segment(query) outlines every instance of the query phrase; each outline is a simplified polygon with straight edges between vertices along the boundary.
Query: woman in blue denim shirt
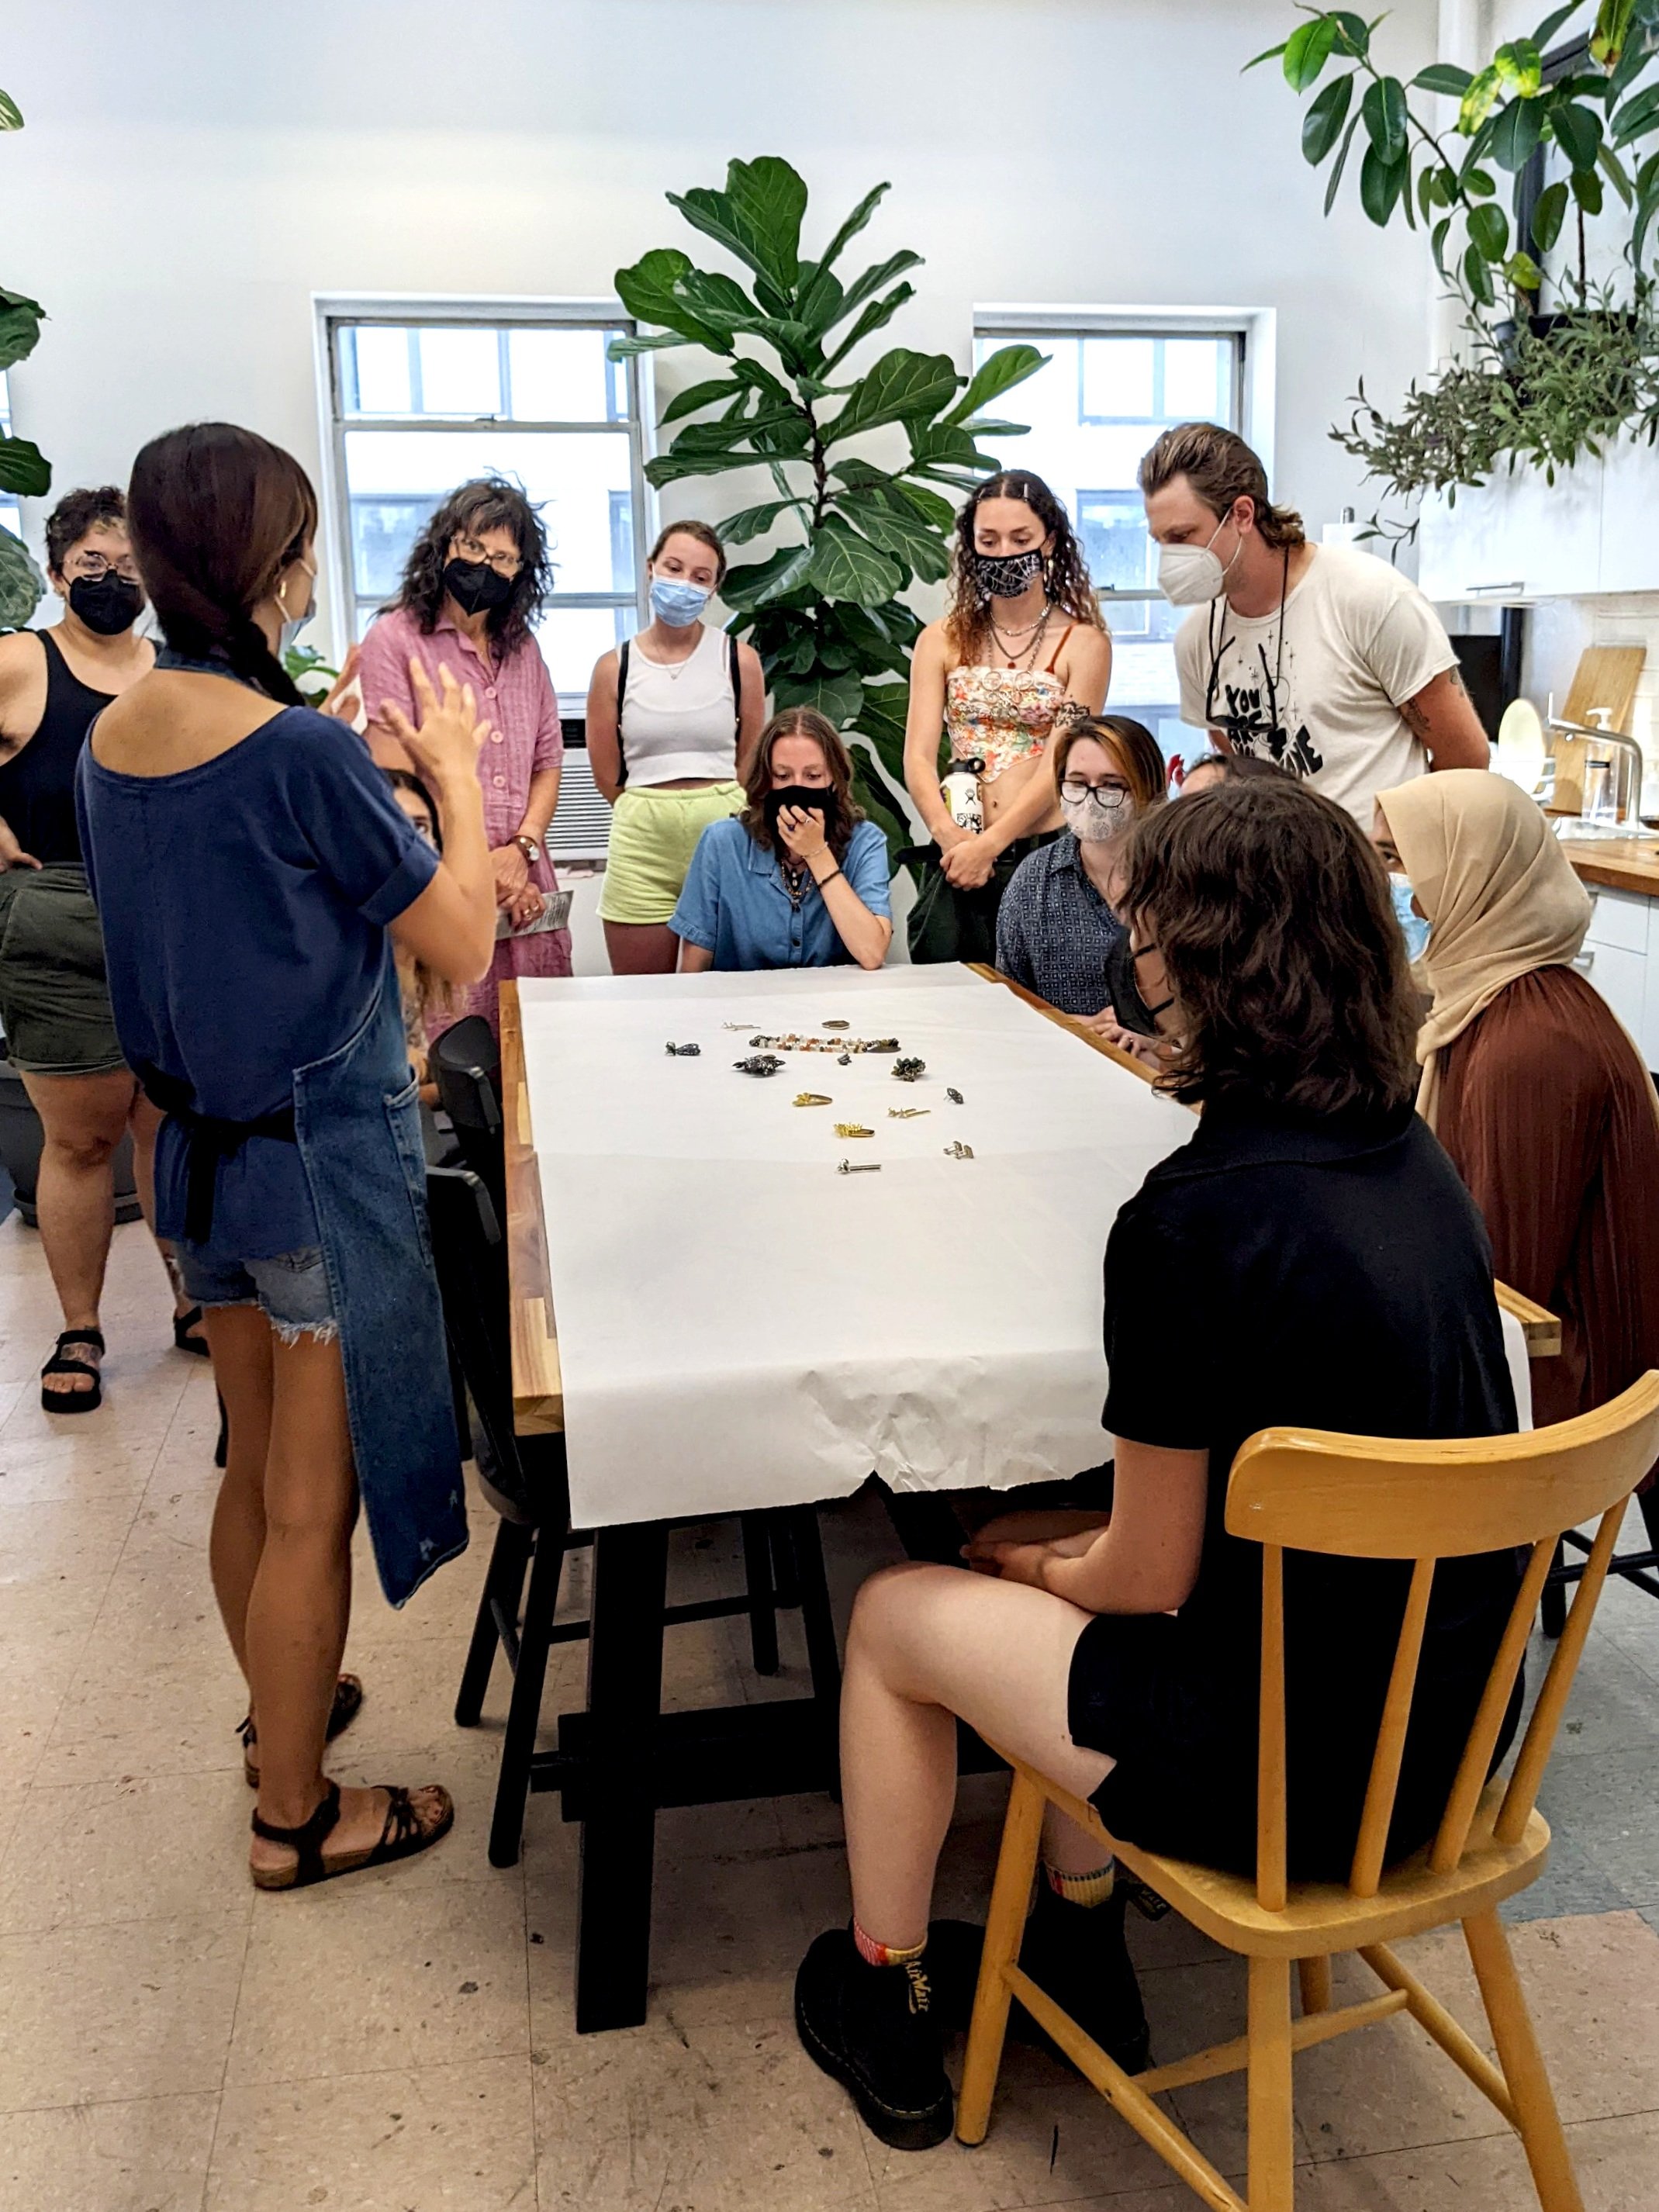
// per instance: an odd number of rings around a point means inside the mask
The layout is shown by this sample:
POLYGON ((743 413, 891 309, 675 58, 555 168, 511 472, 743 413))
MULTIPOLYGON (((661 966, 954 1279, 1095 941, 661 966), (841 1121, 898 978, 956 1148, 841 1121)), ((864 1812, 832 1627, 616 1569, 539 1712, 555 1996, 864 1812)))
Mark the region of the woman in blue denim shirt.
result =
POLYGON ((680 973, 854 963, 872 970, 883 965, 891 938, 890 870, 885 837, 852 800, 852 758, 835 726, 816 709, 793 707, 774 716, 763 732, 744 781, 747 804, 739 814, 712 823, 702 834, 669 928, 680 941, 680 973))
POLYGON ((229 1455, 210 1543, 216 1596, 250 1690, 248 1778, 258 1790, 250 1864, 258 1887, 291 1888, 421 1850, 447 1830, 453 1809, 441 1788, 341 1789, 321 1771, 325 1738, 351 1714, 338 1675, 350 1605, 349 1536, 362 1497, 384 1588, 396 1604, 467 1540, 457 1443, 425 1219, 421 1139, 391 943, 457 984, 479 979, 494 953, 495 898, 475 761, 486 732, 450 678, 441 706, 418 677, 422 727, 397 729, 435 796, 446 838, 442 860, 416 836, 356 734, 301 702, 278 656, 312 610, 317 506, 311 483, 291 457, 245 429, 203 423, 157 438, 137 456, 128 498, 133 545, 167 642, 155 667, 98 718, 79 765, 77 805, 123 1052, 163 1113, 155 1170, 160 1232, 173 1239, 188 1293, 200 1304, 229 1423, 229 1455))

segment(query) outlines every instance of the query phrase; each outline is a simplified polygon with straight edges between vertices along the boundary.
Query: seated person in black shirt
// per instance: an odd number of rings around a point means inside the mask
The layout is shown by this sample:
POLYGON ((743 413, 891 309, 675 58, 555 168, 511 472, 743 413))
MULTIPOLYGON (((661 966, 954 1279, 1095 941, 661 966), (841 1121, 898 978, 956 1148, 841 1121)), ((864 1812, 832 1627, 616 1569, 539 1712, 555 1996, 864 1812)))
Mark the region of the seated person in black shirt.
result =
POLYGON ((1156 739, 1145 726, 1127 717, 1102 714, 1073 724, 1054 741, 1053 773, 1065 825, 1057 836, 1025 857, 1012 876, 997 916, 996 963, 999 970, 1061 1012, 1092 1026, 1114 1018, 1107 979, 1109 960, 1127 935, 1113 907, 1121 860, 1137 822, 1165 799, 1169 769, 1156 739))
MULTIPOLYGON (((921 2148, 950 2131, 952 2095, 941 2063, 939 1987, 951 1978, 942 1938, 928 1954, 929 1893, 956 1792, 956 1716, 1097 1807, 1108 1829, 1150 1848, 1242 1871, 1254 1867, 1261 1553, 1224 1528, 1228 1473, 1243 1440, 1272 1424, 1417 1438, 1500 1434, 1516 1425, 1484 1225, 1455 1171, 1413 1108, 1415 1010, 1384 872, 1347 812, 1287 777, 1237 780, 1156 811, 1135 833, 1122 895, 1146 994, 1176 1046, 1160 1082, 1204 1111, 1191 1140, 1153 1170, 1119 1215, 1106 1248, 1104 1322, 1116 1476, 1109 1522, 1046 1543, 974 1540, 971 1573, 921 1563, 886 1570, 864 1584, 852 1620, 842 1705, 842 1773, 855 1922, 815 1942, 797 1977, 797 2022, 809 2055, 849 2088, 867 2124, 890 2146, 921 2148), (1198 1310, 1224 1317, 1194 1363, 1187 1324, 1198 1310)), ((1346 1878, 1410 1573, 1407 1565, 1292 1554, 1286 1564, 1290 1870, 1293 1878, 1346 1878)), ((1442 1563, 1436 1576, 1389 1847, 1391 1859, 1421 1845, 1436 1825, 1518 1583, 1509 1552, 1442 1563)), ((1050 1811, 1026 1966, 1126 2068, 1146 2064, 1146 2027, 1099 1846, 1050 1811)))

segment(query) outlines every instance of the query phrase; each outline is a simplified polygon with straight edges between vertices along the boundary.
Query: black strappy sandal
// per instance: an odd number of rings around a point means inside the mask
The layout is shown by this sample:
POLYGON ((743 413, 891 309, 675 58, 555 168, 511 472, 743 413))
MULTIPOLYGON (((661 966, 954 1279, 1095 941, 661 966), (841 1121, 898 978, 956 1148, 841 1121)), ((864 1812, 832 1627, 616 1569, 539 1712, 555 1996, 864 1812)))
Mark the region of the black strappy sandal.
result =
POLYGON ((191 1307, 185 1313, 173 1316, 173 1328, 175 1347, 183 1352, 203 1358, 210 1358, 210 1348, 204 1335, 194 1335, 191 1333, 203 1325, 204 1308, 198 1304, 191 1307))
MULTIPOLYGON (((325 1738, 331 1742, 351 1724, 361 1710, 364 1693, 361 1679, 352 1674, 343 1674, 337 1680, 325 1738)), ((244 1773, 248 1787, 258 1790, 260 1771, 252 1755, 257 1742, 257 1729, 250 1713, 236 1728, 244 1748, 244 1773)))
POLYGON ((340 1785, 329 1779, 325 1796, 307 1823, 289 1829, 264 1822, 256 1810, 251 1822, 252 1832, 264 1841, 293 1849, 298 1856, 295 1867, 277 1871, 251 1870, 255 1887, 268 1891, 292 1890, 415 1856, 441 1839, 453 1824, 453 1804, 447 1791, 439 1790, 443 1807, 436 1826, 423 1828, 408 1789, 400 1785, 374 1785, 386 1790, 389 1802, 380 1840, 371 1848, 342 1854, 331 1863, 324 1858, 322 1846, 339 1822, 340 1785))
POLYGON ((102 1332, 96 1328, 66 1330, 59 1334, 54 1352, 40 1370, 42 1381, 41 1402, 44 1412, 76 1413, 93 1411, 101 1403, 102 1391, 100 1370, 85 1361, 65 1357, 64 1346, 74 1344, 89 1344, 102 1356, 106 1347, 102 1332), (44 1378, 57 1374, 90 1375, 93 1382, 89 1389, 58 1392, 46 1389, 44 1378))

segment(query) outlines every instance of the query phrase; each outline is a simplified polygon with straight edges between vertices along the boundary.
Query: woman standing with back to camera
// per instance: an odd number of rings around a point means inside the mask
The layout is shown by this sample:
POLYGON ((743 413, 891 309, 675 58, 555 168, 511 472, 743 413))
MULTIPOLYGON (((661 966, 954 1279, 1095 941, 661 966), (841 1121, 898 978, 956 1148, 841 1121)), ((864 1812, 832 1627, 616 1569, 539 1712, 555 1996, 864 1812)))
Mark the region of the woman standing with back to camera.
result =
POLYGON ((904 757, 907 789, 939 853, 909 919, 911 958, 916 962, 994 961, 997 908, 1015 869, 1042 836, 1060 828, 1060 804, 1044 751, 1052 735, 1070 720, 1101 713, 1109 682, 1112 648, 1066 509, 1038 477, 1015 470, 989 477, 969 497, 957 519, 951 602, 944 617, 921 631, 913 654, 904 757), (951 748, 954 804, 941 788, 938 763, 942 727, 951 748))
POLYGON ((436 799, 445 837, 442 859, 416 833, 354 732, 303 705, 279 655, 313 609, 316 496, 297 461, 249 431, 207 422, 158 437, 137 457, 128 499, 132 544, 167 644, 155 666, 100 714, 79 762, 77 802, 88 874, 105 934, 115 1021, 125 1057, 164 1114, 155 1155, 157 1231, 173 1239, 185 1288, 200 1303, 229 1425, 229 1455, 210 1538, 212 1577, 228 1638, 249 1683, 248 1777, 258 1789, 250 1868, 258 1887, 295 1887, 422 1850, 448 1830, 453 1809, 441 1788, 342 1789, 321 1771, 350 1609, 350 1537, 361 1493, 383 1586, 395 1605, 466 1543, 466 1522, 439 1300, 426 1238, 422 1140, 391 945, 457 984, 476 983, 490 963, 495 903, 475 758, 488 729, 447 672, 441 706, 418 669, 419 730, 394 708, 387 718, 436 799))
POLYGON ((703 621, 704 611, 726 574, 726 553, 717 532, 706 522, 670 523, 660 533, 647 562, 652 623, 600 658, 593 671, 587 702, 586 739, 595 783, 614 810, 600 908, 611 968, 615 974, 673 973, 679 944, 670 925, 702 830, 743 808, 748 766, 764 719, 765 678, 754 648, 703 621))

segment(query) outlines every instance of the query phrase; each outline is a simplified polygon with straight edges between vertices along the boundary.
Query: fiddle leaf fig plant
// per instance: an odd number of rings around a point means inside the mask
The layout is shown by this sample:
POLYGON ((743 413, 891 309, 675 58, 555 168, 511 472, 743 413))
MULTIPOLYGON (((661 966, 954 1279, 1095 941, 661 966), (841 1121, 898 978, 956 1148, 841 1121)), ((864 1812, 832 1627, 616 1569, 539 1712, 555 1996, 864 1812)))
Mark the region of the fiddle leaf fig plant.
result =
POLYGON ((769 540, 769 550, 728 569, 720 594, 758 654, 776 705, 816 707, 854 740, 856 797, 886 835, 894 860, 914 839, 900 796, 908 657, 921 623, 902 596, 914 583, 938 583, 948 572, 952 501, 998 465, 981 441, 1024 434, 1024 426, 993 418, 993 403, 1044 363, 1030 344, 1005 345, 965 378, 949 356, 894 346, 858 374, 844 366, 857 348, 890 322, 914 296, 918 253, 901 250, 849 276, 841 266, 844 249, 869 223, 890 185, 867 191, 816 257, 802 247, 809 187, 786 160, 768 156, 730 163, 725 185, 666 196, 688 223, 743 266, 744 277, 700 268, 678 247, 657 247, 615 276, 618 297, 647 332, 612 341, 612 357, 694 344, 717 357, 720 372, 678 392, 663 411, 662 426, 679 425, 665 451, 646 465, 653 486, 760 468, 771 477, 774 495, 727 515, 719 525, 729 548, 769 540))
MULTIPOLYGON (((46 580, 23 544, 13 532, 0 527, 0 631, 24 628, 46 591, 46 580)), ((0 289, 0 372, 27 356, 36 345, 45 310, 27 296, 0 289)), ((27 496, 42 495, 51 486, 51 466, 33 442, 9 434, 0 434, 0 491, 27 496)), ((12 97, 0 90, 0 132, 22 129, 24 118, 12 97)))

